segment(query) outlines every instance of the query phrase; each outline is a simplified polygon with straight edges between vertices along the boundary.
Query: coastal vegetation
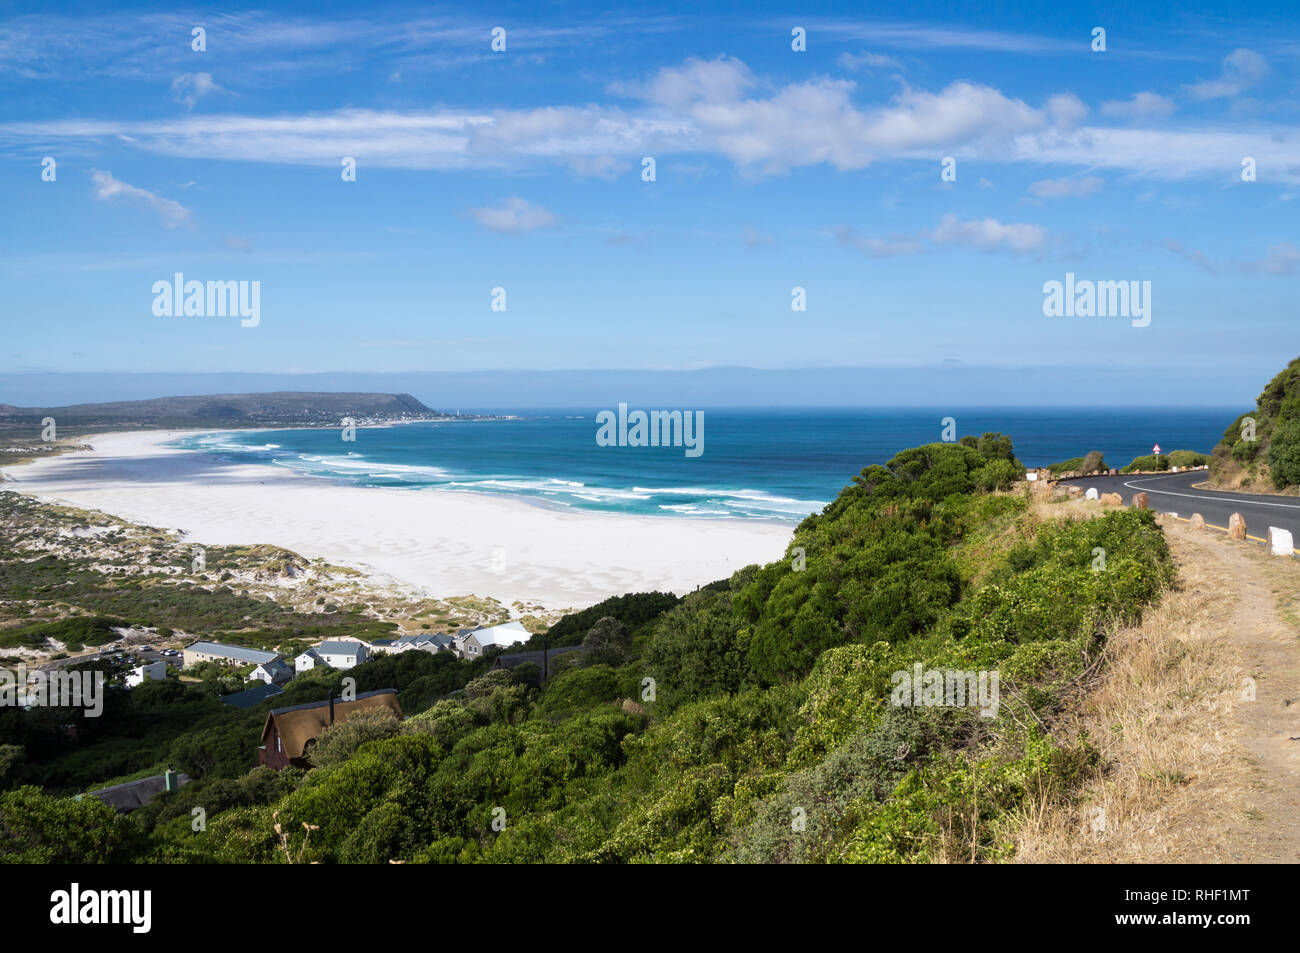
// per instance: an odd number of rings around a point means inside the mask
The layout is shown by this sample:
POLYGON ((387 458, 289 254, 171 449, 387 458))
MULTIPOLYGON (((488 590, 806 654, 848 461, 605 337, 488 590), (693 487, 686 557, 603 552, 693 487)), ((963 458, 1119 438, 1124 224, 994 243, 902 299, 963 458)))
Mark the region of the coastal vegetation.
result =
POLYGON ((1238 416, 1226 430, 1212 453, 1209 468, 1211 485, 1223 489, 1243 488, 1256 492, 1294 491, 1300 483, 1300 357, 1292 361, 1269 382, 1257 399, 1255 408, 1238 416))
POLYGON ((1048 469, 1053 477, 1069 472, 1074 472, 1084 475, 1107 472, 1108 468, 1101 452, 1093 450, 1084 457, 1077 457, 1049 465, 1048 469))
POLYGON ((1174 450, 1167 454, 1138 456, 1119 471, 1123 473, 1163 471, 1175 466, 1181 468, 1203 466, 1209 463, 1209 456, 1195 451, 1183 450, 1174 450))
MULTIPOLYGON (((310 841, 291 833, 294 855, 325 862, 809 862, 1001 861, 1015 857, 1014 820, 1029 802, 1069 800, 1098 757, 1088 738, 1054 731, 1056 716, 1097 666, 1111 627, 1136 620, 1172 580, 1168 549, 1150 510, 1092 511, 1037 505, 1012 485, 1024 474, 1007 437, 990 435, 913 448, 859 473, 829 505, 797 526, 783 560, 744 568, 680 599, 664 593, 628 594, 559 620, 549 631, 550 646, 582 644, 540 689, 532 671, 492 669, 493 650, 474 662, 416 651, 377 659, 350 670, 358 691, 396 687, 406 720, 395 724, 380 716, 323 738, 310 770, 253 768, 257 738, 269 704, 243 712, 223 706, 202 685, 156 682, 114 696, 98 724, 58 740, 68 713, 0 711, 0 750, 11 751, 0 807, 0 860, 282 863, 285 849, 273 825, 294 833, 312 825, 310 841), (183 769, 195 780, 124 818, 66 795, 168 767, 183 769), (950 703, 917 693, 914 705, 898 702, 899 681, 924 672, 997 675, 996 704, 950 703), (79 838, 64 844, 59 833, 75 823, 79 838), (207 820, 200 831, 191 822, 197 807, 207 820)), ((255 639, 290 638, 303 629, 374 625, 355 616, 290 620, 272 608, 231 602, 242 597, 196 587, 184 594, 185 615, 227 635, 236 610, 255 639)), ((343 674, 329 671, 291 683, 276 707, 327 697, 343 674)), ((175 627, 175 604, 133 604, 135 618, 175 627)), ((14 549, 2 566, 46 558, 14 549)), ((73 591, 95 592, 86 578, 73 591)))

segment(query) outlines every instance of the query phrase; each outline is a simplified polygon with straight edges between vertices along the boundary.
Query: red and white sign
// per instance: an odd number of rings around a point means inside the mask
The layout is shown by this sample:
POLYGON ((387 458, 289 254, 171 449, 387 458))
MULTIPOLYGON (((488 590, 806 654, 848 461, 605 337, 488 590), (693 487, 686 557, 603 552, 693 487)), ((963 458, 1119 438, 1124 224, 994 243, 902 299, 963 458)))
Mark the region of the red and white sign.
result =
POLYGON ((1153 447, 1153 454, 1157 455, 1161 453, 1161 449, 1158 443, 1153 447))

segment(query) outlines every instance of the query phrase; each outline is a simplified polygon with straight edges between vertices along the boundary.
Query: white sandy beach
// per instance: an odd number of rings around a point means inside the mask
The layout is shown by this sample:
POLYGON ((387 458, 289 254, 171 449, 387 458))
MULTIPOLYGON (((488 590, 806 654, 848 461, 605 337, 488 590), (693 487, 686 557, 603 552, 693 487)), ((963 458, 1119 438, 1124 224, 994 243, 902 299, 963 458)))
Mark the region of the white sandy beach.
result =
POLYGON ((162 446, 185 433, 156 431, 96 435, 85 439, 93 448, 2 470, 14 481, 0 485, 38 498, 101 511, 155 527, 184 530, 186 541, 210 545, 270 543, 307 556, 390 576, 436 597, 475 595, 539 603, 548 608, 582 607, 609 596, 635 591, 668 590, 681 593, 728 575, 746 564, 780 559, 792 533, 789 527, 765 523, 557 511, 516 500, 468 493, 341 486, 271 465, 225 463, 207 454, 162 446))

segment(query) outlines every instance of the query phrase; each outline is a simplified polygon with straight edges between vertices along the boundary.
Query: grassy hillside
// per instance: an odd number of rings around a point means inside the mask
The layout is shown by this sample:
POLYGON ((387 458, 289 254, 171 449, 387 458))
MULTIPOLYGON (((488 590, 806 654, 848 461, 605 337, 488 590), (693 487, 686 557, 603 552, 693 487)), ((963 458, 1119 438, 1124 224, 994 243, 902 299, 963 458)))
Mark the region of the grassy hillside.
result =
MULTIPOLYGON (((601 649, 573 655, 540 693, 518 672, 473 670, 448 659, 440 672, 405 672, 405 656, 357 667, 358 690, 402 679, 404 724, 378 717, 321 740, 319 765, 305 772, 241 771, 253 718, 181 731, 166 743, 198 780, 123 820, 25 785, 0 796, 0 859, 126 858, 159 861, 277 862, 284 858, 273 824, 287 830, 294 859, 345 862, 843 862, 998 861, 1014 856, 1013 820, 1030 801, 1067 799, 1096 755, 1086 738, 1052 737, 1053 716, 1095 667, 1109 627, 1137 617, 1171 579, 1168 551, 1150 510, 1123 510, 1077 521, 1078 508, 1036 513, 1025 494, 1004 492, 1020 470, 1008 440, 991 435, 972 445, 933 444, 901 452, 884 466, 868 466, 826 508, 797 527, 784 560, 747 567, 678 601, 656 593, 610 601, 611 618, 564 621, 554 628, 566 643, 587 628, 586 642, 601 649), (944 697, 944 678, 965 671, 999 688, 978 700, 944 697), (58 833, 72 824, 95 835, 66 845, 58 833), (913 696, 899 694, 920 665, 928 675, 913 696), (207 830, 191 831, 191 807, 207 809, 207 830)), ((69 777, 57 762, 44 767, 47 777, 69 777)))
POLYGON ((1300 480, 1300 358, 1296 358, 1272 379, 1258 398, 1255 409, 1239 416, 1227 429, 1212 454, 1209 473, 1211 485, 1226 489, 1243 488, 1258 492, 1294 491, 1300 480))
POLYGON ((169 397, 156 399, 47 407, 18 407, 0 403, 0 432, 26 432, 39 438, 42 419, 53 416, 61 433, 116 429, 190 427, 232 427, 337 425, 342 417, 350 416, 357 420, 394 420, 434 416, 438 413, 408 394, 283 392, 169 397))

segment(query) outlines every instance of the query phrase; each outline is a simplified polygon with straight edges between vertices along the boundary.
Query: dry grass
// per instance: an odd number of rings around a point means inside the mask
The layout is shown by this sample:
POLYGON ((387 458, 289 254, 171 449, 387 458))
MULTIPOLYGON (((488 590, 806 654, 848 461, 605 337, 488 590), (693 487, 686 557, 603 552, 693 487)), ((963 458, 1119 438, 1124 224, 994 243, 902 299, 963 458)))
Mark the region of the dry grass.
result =
MULTIPOLYGON (((1044 793, 1017 820, 1011 837, 1017 844, 1019 861, 1046 863, 1091 863, 1191 862, 1213 860, 1226 854, 1255 786, 1255 770, 1235 731, 1232 713, 1241 696, 1242 658, 1222 623, 1231 615, 1236 596, 1224 589, 1213 561, 1197 557, 1197 548, 1181 543, 1177 532, 1169 538, 1179 570, 1179 581, 1139 625, 1114 631, 1106 645, 1103 675, 1054 728, 1053 733, 1066 744, 1085 736, 1101 754, 1099 769, 1068 802, 1044 793)), ((1081 509, 1099 512, 1098 508, 1082 503, 1081 509)))

